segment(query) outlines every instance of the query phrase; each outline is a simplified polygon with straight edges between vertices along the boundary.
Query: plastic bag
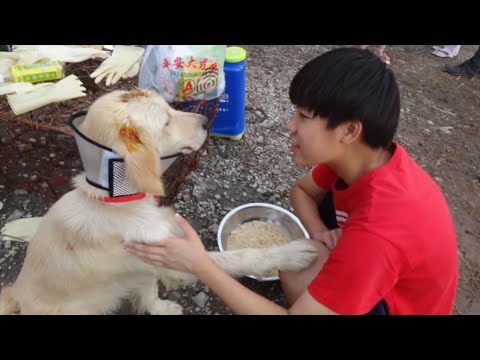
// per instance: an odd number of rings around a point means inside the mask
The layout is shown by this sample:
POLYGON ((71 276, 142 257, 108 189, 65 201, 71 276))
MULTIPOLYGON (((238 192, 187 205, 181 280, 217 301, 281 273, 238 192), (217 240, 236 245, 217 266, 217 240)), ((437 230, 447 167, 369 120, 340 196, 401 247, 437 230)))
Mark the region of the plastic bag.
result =
POLYGON ((181 102, 199 100, 209 100, 221 96, 225 88, 224 64, 226 49, 226 45, 147 45, 139 74, 139 87, 149 89, 157 92, 163 96, 167 102, 181 102))

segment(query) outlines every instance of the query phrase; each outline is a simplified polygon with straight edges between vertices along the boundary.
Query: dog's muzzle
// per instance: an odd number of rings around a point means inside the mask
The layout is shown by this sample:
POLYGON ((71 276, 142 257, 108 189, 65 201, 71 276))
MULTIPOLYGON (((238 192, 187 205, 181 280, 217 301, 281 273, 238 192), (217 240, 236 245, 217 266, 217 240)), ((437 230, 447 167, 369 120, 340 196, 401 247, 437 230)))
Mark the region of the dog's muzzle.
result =
MULTIPOLYGON (((70 118, 69 124, 73 130, 80 155, 86 175, 87 182, 91 185, 109 192, 110 197, 118 197, 138 194, 126 180, 125 164, 123 159, 113 150, 94 141, 81 132, 78 127, 85 119, 87 112, 83 111, 73 114, 70 118)), ((181 153, 178 153, 160 158, 161 164, 162 174, 169 168, 181 153)))

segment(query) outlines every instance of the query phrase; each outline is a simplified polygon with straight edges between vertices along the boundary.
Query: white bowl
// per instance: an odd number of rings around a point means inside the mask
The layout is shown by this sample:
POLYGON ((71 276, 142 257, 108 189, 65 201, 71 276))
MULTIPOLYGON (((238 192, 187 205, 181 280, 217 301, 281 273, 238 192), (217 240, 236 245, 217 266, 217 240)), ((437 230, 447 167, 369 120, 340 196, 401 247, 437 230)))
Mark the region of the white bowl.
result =
MULTIPOLYGON (((230 211, 223 219, 220 224, 217 235, 217 242, 220 252, 225 251, 227 240, 233 230, 242 224, 255 220, 270 223, 279 227, 289 236, 289 241, 305 238, 309 238, 309 234, 303 226, 298 218, 294 214, 287 210, 278 206, 266 203, 248 203, 240 206, 230 211)), ((279 279, 279 277, 266 277, 260 278, 253 276, 248 277, 261 281, 274 281, 279 279)))

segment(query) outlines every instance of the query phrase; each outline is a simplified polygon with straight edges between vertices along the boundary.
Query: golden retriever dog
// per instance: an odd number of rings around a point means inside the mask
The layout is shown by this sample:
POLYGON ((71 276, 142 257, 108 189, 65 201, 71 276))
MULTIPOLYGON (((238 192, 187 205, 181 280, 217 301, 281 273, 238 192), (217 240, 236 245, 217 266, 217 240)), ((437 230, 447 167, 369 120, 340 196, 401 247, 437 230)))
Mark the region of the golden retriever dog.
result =
MULTIPOLYGON (((124 299, 130 300, 138 313, 163 314, 182 314, 182 307, 177 303, 159 298, 158 280, 167 290, 197 281, 193 275, 152 266, 124 250, 123 241, 155 242, 166 237, 183 235, 175 220, 171 207, 159 206, 154 196, 165 196, 161 177, 161 158, 176 153, 186 153, 198 150, 207 138, 206 118, 201 115, 174 110, 160 95, 143 89, 131 91, 115 91, 101 97, 94 102, 78 127, 79 131, 102 151, 109 149, 124 161, 124 173, 117 175, 126 180, 129 187, 128 196, 116 196, 106 184, 100 185, 90 178, 98 170, 105 170, 106 166, 98 166, 93 171, 95 159, 81 153, 85 171, 73 179, 74 189, 61 197, 47 212, 29 244, 21 272, 13 286, 4 288, 0 296, 0 314, 113 314, 124 299)), ((245 249, 223 252, 208 252, 215 262, 233 276, 255 275, 262 276, 276 269, 283 271, 298 271, 305 268, 316 256, 311 240, 301 239, 281 246, 263 249, 245 249)))

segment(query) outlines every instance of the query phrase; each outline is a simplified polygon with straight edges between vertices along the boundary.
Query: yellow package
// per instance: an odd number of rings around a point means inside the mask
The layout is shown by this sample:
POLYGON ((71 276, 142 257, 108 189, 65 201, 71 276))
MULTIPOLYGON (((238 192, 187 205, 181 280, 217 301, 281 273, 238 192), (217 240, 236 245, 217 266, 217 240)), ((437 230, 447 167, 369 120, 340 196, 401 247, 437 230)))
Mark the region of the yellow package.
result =
POLYGON ((46 81, 63 78, 64 74, 62 64, 57 60, 45 63, 36 63, 28 65, 16 65, 11 67, 12 78, 14 82, 28 82, 33 83, 46 81))

